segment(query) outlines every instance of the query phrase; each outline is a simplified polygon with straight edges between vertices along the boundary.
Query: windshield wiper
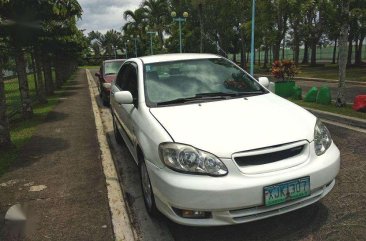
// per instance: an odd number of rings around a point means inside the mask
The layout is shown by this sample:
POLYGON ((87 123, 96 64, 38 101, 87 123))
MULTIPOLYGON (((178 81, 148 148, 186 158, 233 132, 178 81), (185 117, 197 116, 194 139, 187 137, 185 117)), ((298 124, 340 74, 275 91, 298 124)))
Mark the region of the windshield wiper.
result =
POLYGON ((225 97, 228 95, 212 95, 200 94, 196 94, 196 95, 191 97, 179 98, 167 101, 160 102, 155 105, 159 106, 173 104, 185 103, 198 101, 207 100, 208 100, 226 99, 225 97))
POLYGON ((253 91, 249 92, 240 92, 236 93, 236 96, 240 96, 247 97, 258 95, 264 94, 267 92, 261 91, 253 91))
POLYGON ((179 98, 167 101, 160 102, 155 105, 159 106, 173 104, 187 103, 192 102, 206 100, 216 100, 227 99, 227 97, 246 97, 264 94, 264 92, 260 91, 254 91, 250 92, 245 92, 231 93, 219 92, 203 93, 199 93, 194 96, 191 97, 179 98))
POLYGON ((199 93, 194 96, 199 97, 232 97, 237 96, 237 93, 233 93, 217 92, 210 92, 208 93, 199 93))
POLYGON ((196 96, 205 97, 242 97, 242 96, 246 97, 250 96, 259 95, 264 93, 266 92, 260 91, 252 91, 248 92, 233 92, 229 93, 221 92, 203 93, 196 94, 196 96))

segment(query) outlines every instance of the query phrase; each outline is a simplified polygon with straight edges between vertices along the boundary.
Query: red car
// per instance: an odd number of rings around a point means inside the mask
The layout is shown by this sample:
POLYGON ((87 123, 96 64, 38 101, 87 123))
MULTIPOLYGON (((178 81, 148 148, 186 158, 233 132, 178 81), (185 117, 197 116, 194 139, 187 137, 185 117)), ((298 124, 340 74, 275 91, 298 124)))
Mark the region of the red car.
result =
POLYGON ((94 75, 97 76, 99 81, 98 87, 101 99, 102 99, 103 105, 108 106, 109 106, 110 92, 110 85, 116 77, 116 75, 118 72, 121 66, 125 61, 125 59, 114 59, 110 60, 104 60, 100 68, 99 72, 98 72, 94 75))

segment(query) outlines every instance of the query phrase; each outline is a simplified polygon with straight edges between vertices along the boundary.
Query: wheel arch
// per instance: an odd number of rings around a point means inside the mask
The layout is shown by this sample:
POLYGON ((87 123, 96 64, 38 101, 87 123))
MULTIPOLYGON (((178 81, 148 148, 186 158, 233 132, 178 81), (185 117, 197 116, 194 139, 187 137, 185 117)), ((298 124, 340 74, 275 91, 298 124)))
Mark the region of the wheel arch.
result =
POLYGON ((138 143, 136 147, 137 161, 139 166, 140 164, 140 163, 144 161, 144 154, 142 150, 142 149, 139 144, 138 143))

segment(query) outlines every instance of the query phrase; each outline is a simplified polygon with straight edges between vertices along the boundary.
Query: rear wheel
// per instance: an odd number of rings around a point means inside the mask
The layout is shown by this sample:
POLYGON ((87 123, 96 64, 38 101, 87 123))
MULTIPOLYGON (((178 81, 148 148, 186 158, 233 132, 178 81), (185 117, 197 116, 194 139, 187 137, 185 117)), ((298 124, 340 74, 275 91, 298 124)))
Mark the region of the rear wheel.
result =
POLYGON ((141 187, 142 189, 145 206, 150 216, 157 217, 158 215, 158 211, 156 207, 155 200, 149 176, 146 165, 144 161, 141 161, 140 166, 139 164, 140 170, 141 187))
POLYGON ((107 96, 103 90, 99 93, 101 93, 100 96, 102 100, 103 105, 107 107, 108 105, 109 107, 109 98, 108 100, 107 96))
POLYGON ((118 130, 116 123, 115 117, 113 115, 112 119, 113 117, 113 126, 115 139, 117 143, 121 145, 124 144, 123 138, 122 137, 118 130))

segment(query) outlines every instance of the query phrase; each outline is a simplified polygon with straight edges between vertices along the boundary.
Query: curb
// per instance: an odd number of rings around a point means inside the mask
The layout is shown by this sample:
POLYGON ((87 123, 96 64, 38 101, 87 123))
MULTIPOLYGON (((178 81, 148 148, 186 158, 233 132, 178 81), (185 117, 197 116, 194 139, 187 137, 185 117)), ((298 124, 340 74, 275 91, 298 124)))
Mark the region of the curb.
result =
POLYGON ((321 118, 332 121, 359 128, 364 129, 366 130, 366 120, 358 118, 346 116, 345 115, 335 114, 330 112, 322 111, 306 107, 303 107, 315 115, 321 118))
POLYGON ((133 241, 138 240, 137 235, 132 225, 123 196, 123 190, 120 184, 117 172, 116 170, 103 125, 98 106, 94 97, 97 95, 95 91, 96 87, 92 76, 89 70, 86 68, 86 75, 89 87, 90 95, 95 121, 97 134, 97 138, 99 143, 101 155, 101 163, 103 167, 103 171, 106 179, 106 186, 108 194, 108 198, 113 227, 114 236, 116 241, 133 241))
MULTIPOLYGON (((324 82, 331 83, 336 83, 340 82, 338 80, 330 79, 321 79, 317 78, 303 77, 296 77, 293 79, 308 81, 324 82)), ((346 85, 348 83, 354 85, 359 85, 366 86, 366 82, 355 81, 351 81, 347 80, 345 81, 346 85)))

